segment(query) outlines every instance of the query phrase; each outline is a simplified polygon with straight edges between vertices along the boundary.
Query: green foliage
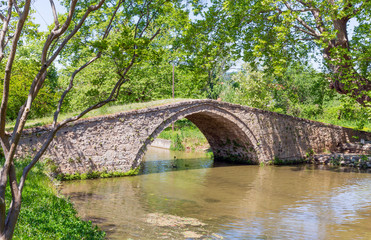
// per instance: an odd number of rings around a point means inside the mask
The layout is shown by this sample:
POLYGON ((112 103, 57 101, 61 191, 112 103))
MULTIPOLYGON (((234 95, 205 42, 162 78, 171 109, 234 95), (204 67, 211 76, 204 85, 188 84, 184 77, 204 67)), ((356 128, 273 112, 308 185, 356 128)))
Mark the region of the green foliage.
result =
MULTIPOLYGON (((38 54, 41 50, 37 42, 29 41, 27 44, 19 47, 18 54, 13 65, 10 86, 10 93, 7 113, 7 117, 10 121, 16 119, 20 108, 25 102, 28 96, 28 91, 40 67, 39 60, 37 58, 38 54)), ((33 103, 33 108, 31 109, 30 116, 32 118, 45 116, 46 114, 50 114, 54 109, 58 100, 58 76, 56 68, 53 66, 48 70, 44 86, 40 91, 33 103)), ((3 85, 0 85, 0 98, 2 95, 3 89, 3 85)), ((4 78, 4 72, 0 72, 0 78, 4 78)), ((0 63, 2 71, 5 67, 0 63)))
POLYGON ((198 150, 204 150, 204 147, 208 145, 207 140, 200 130, 190 121, 186 119, 182 119, 174 122, 174 132, 171 126, 162 131, 158 137, 164 139, 171 140, 172 144, 171 146, 172 150, 183 150, 187 149, 198 150))
POLYGON ((241 104, 268 110, 303 118, 354 128, 360 130, 371 131, 371 113, 369 109, 358 104, 355 100, 344 95, 336 94, 327 88, 328 82, 323 74, 316 71, 311 68, 296 64, 289 67, 284 76, 275 78, 265 75, 260 71, 252 70, 247 64, 240 72, 232 74, 230 79, 225 79, 223 88, 220 95, 223 101, 241 104))
POLYGON ((173 138, 172 141, 171 148, 169 149, 179 151, 184 151, 185 149, 182 143, 182 139, 178 133, 175 136, 174 140, 173 138))
MULTIPOLYGON (((15 230, 14 239, 100 239, 104 239, 105 233, 92 225, 90 221, 86 222, 77 217, 77 213, 70 201, 58 195, 57 191, 52 184, 49 179, 44 173, 44 166, 38 163, 30 172, 26 186, 23 192, 22 201, 22 209, 15 230)), ((18 160, 16 163, 17 172, 21 173, 23 168, 28 162, 28 160, 18 160)), ((6 195, 7 202, 11 202, 10 189, 6 195)))
MULTIPOLYGON (((109 6, 115 2, 109 0, 106 6, 94 13, 92 17, 85 23, 86 29, 72 41, 63 55, 62 64, 66 66, 61 75, 63 87, 68 85, 71 72, 75 71, 75 66, 79 66, 89 60, 98 49, 103 51, 102 57, 80 73, 75 80, 75 88, 67 97, 67 102, 63 108, 64 112, 81 110, 88 104, 95 103, 108 97, 113 85, 122 77, 120 73, 124 72, 131 66, 130 70, 125 77, 125 81, 120 88, 120 94, 117 98, 117 104, 132 102, 140 102, 171 97, 172 67, 182 56, 174 47, 174 40, 177 34, 185 29, 189 20, 187 12, 182 4, 178 1, 165 2, 153 1, 144 3, 140 1, 123 2, 116 20, 112 23, 115 29, 108 38, 103 41, 97 39, 96 31, 103 31, 109 20, 106 13, 110 11, 109 6), (142 6, 148 4, 146 11, 150 10, 146 18, 142 17, 143 11, 142 6), (150 23, 146 24, 145 19, 153 19, 150 23), (152 40, 152 36, 157 32, 159 34, 152 40), (75 52, 83 52, 76 56, 75 52), (136 24, 139 19, 139 24, 136 24)), ((175 67, 175 96, 180 97, 195 97, 199 92, 191 82, 189 76, 191 71, 175 67)))
POLYGON ((312 158, 314 154, 314 150, 312 149, 308 149, 306 153, 306 157, 308 158, 312 158))
MULTIPOLYGON (((211 33, 206 32, 206 37, 210 36, 216 38, 209 45, 215 48, 212 44, 220 44, 220 39, 223 39, 227 46, 231 47, 234 56, 239 55, 247 62, 251 63, 255 70, 264 66, 264 73, 278 77, 283 77, 292 63, 300 62, 306 65, 312 60, 318 62, 319 51, 326 69, 324 72, 332 84, 331 86, 341 93, 356 99, 360 96, 370 96, 370 69, 371 65, 370 58, 370 3, 366 1, 355 1, 351 2, 337 1, 286 1, 274 0, 270 1, 250 0, 216 0, 208 4, 195 0, 194 5, 194 11, 202 20, 196 21, 195 25, 204 20, 216 24, 211 33), (356 22, 352 38, 348 34, 351 21, 356 22), (223 30, 218 29, 222 26, 223 30)), ((200 41, 208 41, 201 39, 196 39, 200 41)))
POLYGON ((251 66, 247 64, 244 64, 243 69, 239 72, 233 75, 227 86, 224 91, 220 94, 221 98, 225 101, 254 107, 269 110, 272 104, 273 98, 271 92, 271 85, 272 87, 271 79, 264 77, 262 72, 252 70, 251 66))
POLYGON ((341 159, 337 157, 333 157, 332 159, 331 157, 330 163, 331 165, 336 166, 340 166, 340 161, 341 159))

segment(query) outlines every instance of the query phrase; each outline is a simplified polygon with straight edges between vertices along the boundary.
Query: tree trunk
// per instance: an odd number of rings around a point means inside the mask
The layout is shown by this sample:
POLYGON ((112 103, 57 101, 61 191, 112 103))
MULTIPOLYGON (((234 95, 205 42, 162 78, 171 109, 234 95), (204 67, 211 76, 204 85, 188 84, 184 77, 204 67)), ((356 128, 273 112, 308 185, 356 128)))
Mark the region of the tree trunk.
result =
POLYGON ((325 61, 327 61, 329 70, 331 71, 333 75, 330 80, 330 88, 335 89, 338 93, 350 95, 352 97, 359 103, 364 106, 368 106, 365 104, 371 101, 371 100, 367 93, 371 91, 371 82, 366 78, 357 73, 354 67, 352 58, 350 57, 349 50, 349 43, 347 33, 347 26, 348 18, 334 20, 334 27, 337 31, 337 35, 336 38, 329 41, 327 48, 325 48, 323 52, 325 61))

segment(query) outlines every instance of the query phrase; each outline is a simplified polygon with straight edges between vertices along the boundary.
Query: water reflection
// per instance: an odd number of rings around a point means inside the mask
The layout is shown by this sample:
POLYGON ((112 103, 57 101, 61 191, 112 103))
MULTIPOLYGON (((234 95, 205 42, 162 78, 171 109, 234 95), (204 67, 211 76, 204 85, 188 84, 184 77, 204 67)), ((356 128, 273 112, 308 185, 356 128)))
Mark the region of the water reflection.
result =
POLYGON ((63 187, 63 193, 69 195, 83 218, 92 220, 108 232, 109 238, 120 239, 185 238, 187 232, 198 233, 194 236, 202 236, 216 239, 222 237, 229 239, 259 239, 263 238, 286 239, 371 239, 371 229, 369 225, 371 218, 371 175, 366 173, 338 172, 318 169, 312 166, 288 167, 228 166, 212 168, 213 162, 204 155, 181 155, 181 153, 150 149, 142 169, 142 175, 124 178, 78 181, 66 183, 63 187), (159 218, 163 222, 174 216, 193 218, 205 224, 205 226, 169 221, 169 226, 161 226, 148 222, 148 215, 160 213, 159 218))
POLYGON ((198 169, 203 168, 208 168, 213 167, 213 160, 206 157, 205 153, 201 152, 186 152, 172 151, 156 148, 150 148, 144 158, 143 165, 142 165, 140 174, 159 173, 178 170, 198 169))

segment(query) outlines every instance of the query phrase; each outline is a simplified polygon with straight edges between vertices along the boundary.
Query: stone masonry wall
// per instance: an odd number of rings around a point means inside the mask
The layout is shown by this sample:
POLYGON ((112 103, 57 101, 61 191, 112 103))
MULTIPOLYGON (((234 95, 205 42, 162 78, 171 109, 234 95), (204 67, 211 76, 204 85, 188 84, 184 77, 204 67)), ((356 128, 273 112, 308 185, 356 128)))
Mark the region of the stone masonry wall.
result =
MULTIPOLYGON (((186 117, 200 129, 208 140, 214 153, 215 161, 220 159, 240 162, 266 162, 277 158, 283 160, 298 160, 304 157, 308 151, 312 150, 317 153, 334 150, 340 143, 353 142, 360 138, 371 141, 371 134, 340 127, 293 117, 248 107, 210 100, 192 100, 156 107, 81 120, 67 126, 59 131, 43 158, 53 160, 61 173, 82 173, 92 171, 127 171, 139 165, 148 145, 169 125, 179 119, 186 117)), ((25 130, 17 154, 19 156, 31 155, 37 151, 48 134, 48 126, 44 127, 25 130)))

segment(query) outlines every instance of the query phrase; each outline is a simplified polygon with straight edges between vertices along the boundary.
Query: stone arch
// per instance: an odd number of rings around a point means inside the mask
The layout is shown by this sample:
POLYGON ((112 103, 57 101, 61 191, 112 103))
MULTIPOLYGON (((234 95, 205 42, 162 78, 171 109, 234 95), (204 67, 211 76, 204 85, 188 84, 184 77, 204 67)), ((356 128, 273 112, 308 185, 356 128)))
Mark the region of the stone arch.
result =
POLYGON ((147 148, 162 131, 176 121, 183 118, 187 118, 197 126, 204 135, 209 143, 213 151, 215 160, 224 160, 242 163, 259 163, 259 145, 257 140, 248 126, 235 115, 227 110, 206 103, 204 104, 198 105, 185 108, 164 120, 149 136, 144 142, 136 155, 132 168, 138 167, 147 149, 147 148))

